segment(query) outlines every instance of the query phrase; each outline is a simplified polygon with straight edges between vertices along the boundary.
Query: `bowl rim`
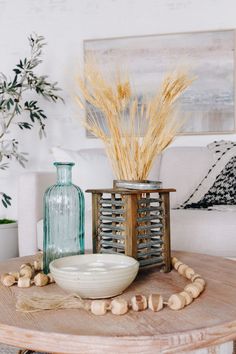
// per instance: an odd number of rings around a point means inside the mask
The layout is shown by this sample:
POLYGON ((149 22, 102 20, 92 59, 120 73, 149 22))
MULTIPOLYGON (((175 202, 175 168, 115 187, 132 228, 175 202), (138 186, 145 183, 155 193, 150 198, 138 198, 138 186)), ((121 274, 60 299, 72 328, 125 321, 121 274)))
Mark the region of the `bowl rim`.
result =
MULTIPOLYGON (((80 275, 78 274, 84 275, 82 274, 89 276, 91 273, 84 271, 77 270, 73 272, 73 271, 68 272, 67 270, 60 269, 60 268, 57 263, 59 263, 59 264, 64 261, 63 260, 67 259, 71 259, 72 260, 76 258, 79 259, 91 257, 89 258, 107 258, 107 259, 116 257, 120 259, 125 259, 127 262, 123 268, 111 269, 108 268, 105 273, 101 272, 96 272, 97 276, 101 275, 119 273, 126 272, 128 269, 139 268, 139 262, 135 259, 132 257, 121 254, 101 254, 95 253, 93 254, 87 254, 68 256, 59 258, 54 260, 49 264, 50 271, 52 274, 55 270, 55 273, 62 275, 71 275, 71 276, 75 274, 80 275)), ((118 264, 121 262, 117 262, 118 264)))
POLYGON ((137 268, 134 268, 133 271, 127 274, 125 274, 122 276, 115 277, 115 279, 113 280, 111 280, 111 275, 109 274, 108 273, 106 278, 96 277, 96 279, 94 279, 94 275, 93 275, 90 273, 82 274, 85 275, 79 278, 75 277, 73 277, 69 278, 64 276, 65 275, 57 274, 53 274, 55 280, 60 280, 72 282, 76 282, 91 283, 91 281, 94 283, 98 283, 101 281, 104 283, 115 282, 120 281, 131 278, 134 274, 138 271, 137 268))

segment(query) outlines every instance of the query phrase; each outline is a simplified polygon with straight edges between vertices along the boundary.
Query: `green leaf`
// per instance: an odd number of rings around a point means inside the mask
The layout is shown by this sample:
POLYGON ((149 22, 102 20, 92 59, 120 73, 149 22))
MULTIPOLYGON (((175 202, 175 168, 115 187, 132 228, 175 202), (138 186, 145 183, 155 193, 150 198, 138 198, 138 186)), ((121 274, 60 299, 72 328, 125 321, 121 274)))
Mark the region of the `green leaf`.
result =
POLYGON ((27 122, 19 122, 17 123, 19 127, 19 128, 23 130, 24 129, 30 129, 34 126, 33 125, 27 122))
POLYGON ((32 112, 30 112, 30 118, 32 122, 35 122, 34 117, 32 112))
POLYGON ((6 209, 8 206, 4 199, 2 199, 2 203, 6 209))
POLYGON ((40 112, 40 116, 45 119, 47 119, 47 117, 44 113, 40 112))
POLYGON ((11 205, 11 200, 12 198, 4 193, 0 193, 2 194, 2 203, 4 206, 6 208, 11 205))
POLYGON ((17 75, 21 73, 21 70, 20 70, 16 68, 12 70, 17 74, 15 75, 17 75))

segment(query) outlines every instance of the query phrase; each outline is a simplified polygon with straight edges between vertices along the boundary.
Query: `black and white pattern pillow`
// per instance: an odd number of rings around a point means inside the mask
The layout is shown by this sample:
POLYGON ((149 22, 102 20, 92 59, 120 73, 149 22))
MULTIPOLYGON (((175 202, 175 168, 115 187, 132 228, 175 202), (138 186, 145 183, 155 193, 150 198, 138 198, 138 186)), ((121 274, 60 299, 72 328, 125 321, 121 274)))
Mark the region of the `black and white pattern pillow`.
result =
POLYGON ((185 202, 179 207, 184 209, 191 208, 207 208, 216 205, 236 205, 236 142, 220 141, 211 144, 207 147, 214 153, 215 160, 212 166, 209 170, 207 174, 195 190, 185 202))

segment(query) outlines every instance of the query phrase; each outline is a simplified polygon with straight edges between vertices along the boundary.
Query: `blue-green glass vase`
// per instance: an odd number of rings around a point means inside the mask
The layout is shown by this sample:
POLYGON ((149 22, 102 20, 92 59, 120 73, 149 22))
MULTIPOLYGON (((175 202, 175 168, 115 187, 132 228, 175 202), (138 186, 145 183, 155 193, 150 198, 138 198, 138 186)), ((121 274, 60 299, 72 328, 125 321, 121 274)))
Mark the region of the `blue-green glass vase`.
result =
POLYGON ((44 236, 43 255, 44 271, 47 275, 49 271, 49 265, 52 260, 71 255, 84 254, 84 195, 80 188, 72 183, 72 168, 75 163, 67 163, 55 162, 54 164, 57 169, 57 183, 46 190, 44 197, 44 236))

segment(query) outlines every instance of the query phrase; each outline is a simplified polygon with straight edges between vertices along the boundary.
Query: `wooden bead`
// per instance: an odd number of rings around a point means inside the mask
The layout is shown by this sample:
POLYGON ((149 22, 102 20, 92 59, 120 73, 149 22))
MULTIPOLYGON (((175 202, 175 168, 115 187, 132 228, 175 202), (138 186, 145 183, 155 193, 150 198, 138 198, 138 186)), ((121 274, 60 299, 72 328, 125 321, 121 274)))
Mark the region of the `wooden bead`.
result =
POLYGON ((131 298, 131 304, 133 311, 141 311, 146 309, 147 307, 147 300, 145 296, 141 295, 136 295, 131 298))
POLYGON ((0 276, 1 283, 3 283, 3 279, 8 275, 10 274, 8 273, 5 273, 1 274, 1 278, 0 276))
POLYGON ((174 267, 177 271, 179 267, 179 266, 184 264, 180 261, 177 261, 174 265, 174 267))
POLYGON ((42 260, 35 260, 33 264, 34 266, 35 271, 42 271, 43 269, 43 267, 42 260))
POLYGON ((16 282, 15 277, 13 275, 9 274, 5 274, 1 277, 1 281, 4 286, 9 287, 15 284, 16 282))
POLYGON ((179 293, 181 294, 180 295, 184 297, 185 299, 185 305, 190 305, 188 304, 192 303, 193 299, 193 297, 190 292, 184 291, 179 293))
POLYGON ((198 278, 202 278, 201 275, 197 274, 194 274, 191 278, 192 283, 193 282, 198 278))
POLYGON ((202 278, 198 278, 194 280, 194 284, 199 283, 203 286, 205 287, 206 283, 206 281, 202 278))
POLYGON ((163 297, 159 294, 150 294, 148 298, 148 306, 152 311, 156 312, 160 311, 163 307, 164 306, 163 301, 163 297))
POLYGON ((9 274, 14 276, 14 277, 17 282, 20 276, 20 273, 18 272, 10 272, 9 274))
POLYGON ((19 278, 17 283, 18 287, 23 288, 29 288, 31 285, 31 279, 28 277, 21 277, 19 278))
POLYGON ((191 279, 194 275, 195 273, 193 269, 189 267, 185 270, 185 276, 187 279, 191 279))
POLYGON ((179 310, 183 308, 184 308, 185 304, 186 304, 185 299, 185 297, 179 294, 173 294, 173 296, 172 294, 168 300, 168 304, 167 302, 169 308, 173 310, 179 310))
POLYGON ((22 266, 24 267, 21 266, 20 271, 20 277, 26 277, 31 279, 33 277, 34 273, 34 271, 31 266, 27 265, 22 266))
POLYGON ((185 275, 185 271, 187 270, 188 267, 189 269, 188 265, 184 264, 181 264, 178 268, 178 272, 179 274, 184 276, 185 275))
POLYGON ((128 312, 128 302, 126 300, 119 298, 121 299, 115 299, 111 301, 111 312, 116 315, 122 315, 128 312))
POLYGON ((105 315, 107 311, 107 302, 104 300, 93 300, 91 303, 91 312, 95 315, 105 315))
POLYGON ((204 286, 200 283, 195 280, 192 285, 194 285, 199 289, 200 293, 204 290, 204 286))
POLYGON ((46 274, 42 273, 38 273, 34 278, 34 284, 37 286, 41 287, 47 285, 49 282, 49 278, 46 274))
POLYGON ((185 286, 184 290, 190 293, 194 299, 198 297, 200 295, 200 291, 198 287, 194 284, 187 284, 189 285, 185 286))
POLYGON ((175 263, 179 260, 175 257, 172 257, 171 261, 173 268, 175 264, 175 263))
POLYGON ((32 265, 29 263, 24 263, 20 266, 20 270, 21 269, 25 267, 31 267, 32 269, 32 265))

